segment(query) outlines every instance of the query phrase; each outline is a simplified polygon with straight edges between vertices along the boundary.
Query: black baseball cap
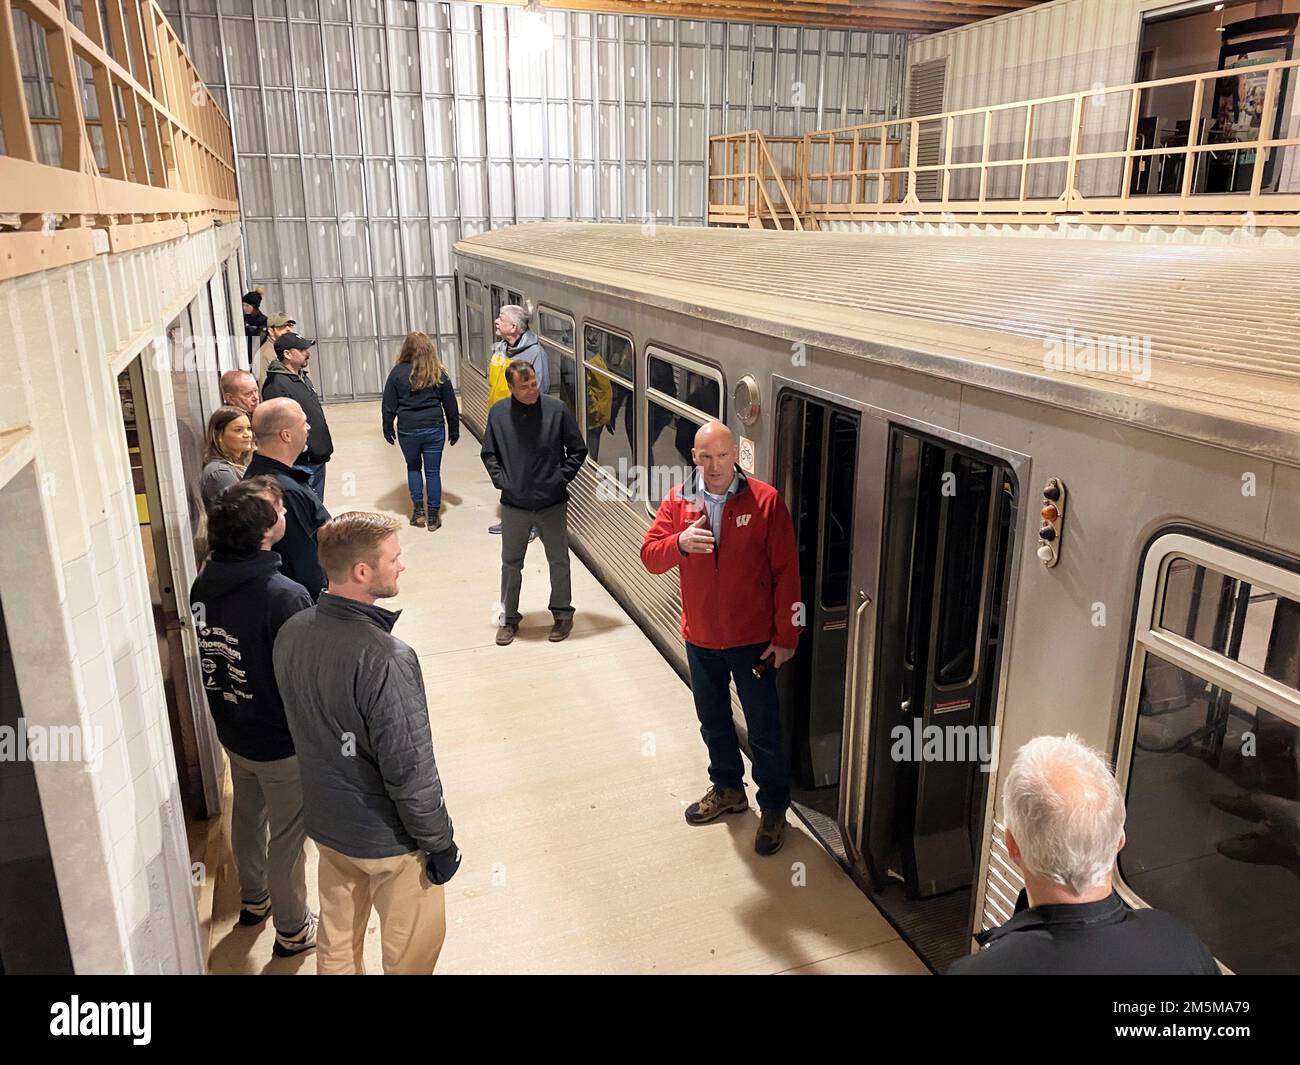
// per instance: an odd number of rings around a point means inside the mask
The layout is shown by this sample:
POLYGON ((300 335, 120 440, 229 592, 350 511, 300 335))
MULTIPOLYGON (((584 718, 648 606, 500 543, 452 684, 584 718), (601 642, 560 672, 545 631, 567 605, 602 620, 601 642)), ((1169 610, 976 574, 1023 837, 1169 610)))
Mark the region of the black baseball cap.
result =
POLYGON ((303 350, 308 349, 315 345, 316 340, 304 338, 296 333, 291 332, 283 335, 276 339, 274 343, 274 349, 277 355, 287 350, 303 350))

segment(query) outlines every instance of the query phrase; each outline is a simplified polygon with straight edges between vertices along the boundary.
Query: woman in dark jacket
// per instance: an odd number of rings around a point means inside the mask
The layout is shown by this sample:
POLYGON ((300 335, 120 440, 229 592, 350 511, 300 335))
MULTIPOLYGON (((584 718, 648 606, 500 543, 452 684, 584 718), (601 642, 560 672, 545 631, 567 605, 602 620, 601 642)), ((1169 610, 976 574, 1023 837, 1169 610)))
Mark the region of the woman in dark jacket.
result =
POLYGON ((385 438, 390 444, 399 443, 407 463, 408 485, 413 505, 411 524, 433 530, 440 528, 441 486, 440 467, 445 434, 450 444, 455 445, 459 438, 459 412, 453 386, 439 358, 434 342, 424 332, 411 332, 404 340, 398 360, 388 376, 382 399, 382 426, 385 438), (425 518, 425 501, 429 512, 425 518))
POLYGON ((261 344, 267 329, 267 317, 259 310, 263 295, 262 289, 256 288, 242 295, 242 306, 249 363, 251 368, 254 350, 261 344))

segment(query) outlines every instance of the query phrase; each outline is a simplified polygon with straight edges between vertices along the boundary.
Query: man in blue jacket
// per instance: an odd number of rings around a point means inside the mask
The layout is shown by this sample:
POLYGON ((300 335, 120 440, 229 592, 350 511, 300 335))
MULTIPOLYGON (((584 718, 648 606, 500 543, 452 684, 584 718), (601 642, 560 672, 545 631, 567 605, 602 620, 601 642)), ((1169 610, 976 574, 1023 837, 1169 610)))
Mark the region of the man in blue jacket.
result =
POLYGON ((229 757, 233 790, 232 844, 241 890, 240 925, 258 925, 271 913, 276 931, 274 955, 290 957, 315 947, 316 918, 308 909, 305 880, 303 795, 298 762, 274 674, 272 652, 281 625, 312 602, 305 588, 280 573, 280 557, 269 548, 284 534, 285 512, 280 485, 268 476, 235 483, 215 501, 206 519, 212 555, 191 588, 190 602, 198 633, 205 692, 218 735, 229 757))

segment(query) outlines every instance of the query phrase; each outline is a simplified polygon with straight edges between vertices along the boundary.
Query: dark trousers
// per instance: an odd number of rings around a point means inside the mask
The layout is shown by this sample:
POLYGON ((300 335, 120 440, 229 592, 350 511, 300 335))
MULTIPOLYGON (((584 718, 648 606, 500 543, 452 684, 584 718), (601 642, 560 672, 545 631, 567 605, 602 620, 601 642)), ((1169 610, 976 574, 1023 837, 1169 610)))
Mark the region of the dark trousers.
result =
POLYGON ((571 580, 567 533, 567 501, 539 510, 526 510, 502 504, 502 577, 501 590, 504 624, 518 625, 521 620, 518 605, 522 581, 522 571, 531 529, 536 528, 542 541, 549 566, 551 591, 549 608, 556 620, 571 619, 574 614, 571 598, 571 580))
POLYGON ((441 505, 442 491, 440 469, 444 443, 444 427, 440 425, 411 432, 398 431, 398 441, 407 464, 408 478, 408 488, 415 508, 419 509, 427 499, 429 516, 438 515, 441 505), (427 496, 424 488, 427 477, 427 496))
POLYGON ((734 678, 747 726, 754 781, 758 788, 757 801, 764 813, 783 813, 790 805, 789 774, 780 716, 774 669, 757 679, 751 671, 768 644, 764 643, 714 650, 686 643, 692 690, 703 737, 709 753, 709 778, 719 788, 741 788, 743 784, 743 763, 731 709, 729 681, 734 678))

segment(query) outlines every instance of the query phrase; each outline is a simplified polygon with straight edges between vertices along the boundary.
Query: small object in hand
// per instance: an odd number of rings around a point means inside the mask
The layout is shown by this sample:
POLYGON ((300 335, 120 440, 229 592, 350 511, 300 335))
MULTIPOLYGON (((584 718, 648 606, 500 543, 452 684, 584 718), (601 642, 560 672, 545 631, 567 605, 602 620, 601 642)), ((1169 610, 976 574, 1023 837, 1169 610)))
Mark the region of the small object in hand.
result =
POLYGON ((755 677, 760 678, 774 665, 775 657, 775 651, 770 651, 762 657, 761 657, 752 669, 752 672, 755 677))

